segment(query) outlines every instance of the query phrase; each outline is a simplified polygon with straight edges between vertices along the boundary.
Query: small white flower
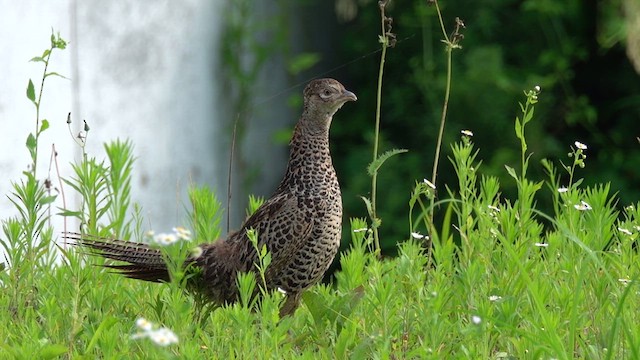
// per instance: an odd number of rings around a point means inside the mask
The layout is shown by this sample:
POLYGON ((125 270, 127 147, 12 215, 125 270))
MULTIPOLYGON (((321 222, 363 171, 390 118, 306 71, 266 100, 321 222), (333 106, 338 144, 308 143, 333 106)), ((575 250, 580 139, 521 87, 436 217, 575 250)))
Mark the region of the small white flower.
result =
POLYGON ((534 90, 539 93, 541 91, 541 87, 537 85, 534 87, 534 90))
POLYGON ((618 231, 627 235, 632 235, 632 232, 629 230, 624 228, 618 227, 618 231))
POLYGON ((423 179, 423 182, 428 186, 434 190, 436 189, 435 183, 434 185, 431 181, 430 181, 426 179, 423 179))
POLYGON ((493 211, 496 212, 500 212, 501 210, 497 207, 492 205, 488 205, 488 208, 493 211))
POLYGON ((145 232, 144 236, 146 237, 153 238, 155 234, 155 231, 153 230, 147 230, 149 231, 145 232))
POLYGON ((625 286, 629 285, 631 282, 631 280, 627 278, 620 278, 617 280, 625 286))
POLYGON ((634 226, 634 229, 639 232, 640 232, 640 226, 634 226))
POLYGON ((158 345, 162 346, 166 346, 178 343, 178 338, 169 328, 163 327, 156 330, 148 332, 148 335, 151 340, 158 345))
POLYGON ((587 202, 583 201, 582 200, 580 204, 576 204, 575 203, 574 208, 580 211, 587 211, 592 209, 592 208, 587 202))
POLYGON ((369 229, 365 227, 365 228, 354 229, 353 231, 354 233, 365 232, 369 229))
POLYGON ((545 248, 549 246, 549 244, 547 243, 542 243, 536 242, 534 245, 538 247, 545 247, 545 248))
POLYGON ((578 141, 575 141, 574 144, 575 145, 577 149, 583 150, 587 150, 588 146, 578 141))
POLYGON ((498 295, 490 295, 488 299, 493 302, 498 301, 502 299, 502 297, 498 295))
POLYGON ((469 130, 461 130, 461 134, 466 136, 471 137, 473 136, 473 132, 469 130))
POLYGON ((479 325, 482 321, 481 317, 477 316, 478 315, 473 315, 471 318, 472 323, 476 325, 479 325))
POLYGON ((569 191, 569 189, 568 188, 563 186, 563 187, 558 188, 557 191, 559 193, 565 193, 569 191))
POLYGON ((172 229, 177 237, 181 240, 191 240, 191 231, 181 226, 177 226, 179 227, 175 227, 172 229))
POLYGON ((146 331, 150 331, 152 328, 153 324, 149 321, 146 319, 141 317, 136 320, 136 326, 140 329, 146 331))
POLYGON ((534 100, 538 100, 538 96, 537 95, 533 95, 530 97, 534 100))
POLYGON ((154 238, 154 242, 162 246, 165 246, 170 245, 178 241, 178 236, 172 233, 171 234, 167 233, 163 233, 156 235, 154 238))
MULTIPOLYGON (((425 238, 425 235, 423 235, 417 232, 411 232, 411 236, 415 239, 421 239, 425 238)), ((428 239, 428 235, 426 238, 428 239)))
POLYGON ((279 288, 278 286, 277 291, 284 295, 288 294, 286 293, 288 292, 280 287, 279 288))

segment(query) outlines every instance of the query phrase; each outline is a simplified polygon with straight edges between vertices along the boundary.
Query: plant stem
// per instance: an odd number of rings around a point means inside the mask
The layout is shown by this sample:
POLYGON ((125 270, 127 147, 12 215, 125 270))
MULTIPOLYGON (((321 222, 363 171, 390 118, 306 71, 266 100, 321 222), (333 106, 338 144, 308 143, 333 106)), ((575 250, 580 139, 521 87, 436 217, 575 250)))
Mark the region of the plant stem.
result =
POLYGON ((44 60, 45 65, 44 68, 38 98, 36 105, 36 122, 35 135, 36 143, 34 151, 33 166, 32 172, 35 179, 37 170, 36 168, 38 155, 38 141, 40 133, 40 107, 43 91, 45 81, 49 62, 52 53, 55 46, 52 44, 48 54, 44 60))
MULTIPOLYGON (((439 131, 437 141, 432 174, 431 182, 437 185, 437 179, 439 160, 444 130, 445 126, 451 87, 452 71, 452 51, 455 46, 448 37, 437 0, 434 1, 440 25, 444 38, 443 42, 446 44, 447 60, 447 74, 445 91, 439 131)), ((437 194, 431 198, 431 210, 429 213, 429 223, 433 224, 433 208, 437 194)), ((433 231, 436 229, 430 229, 433 231)))
MULTIPOLYGON (((376 100, 375 131, 372 162, 376 160, 378 156, 380 123, 381 111, 382 90, 384 67, 388 42, 385 26, 385 18, 384 7, 381 5, 381 29, 382 33, 381 38, 382 47, 378 78, 376 100)), ((380 256, 381 250, 378 231, 379 222, 377 216, 376 206, 377 192, 377 175, 378 171, 377 170, 372 173, 371 215, 372 227, 376 255, 380 256)))

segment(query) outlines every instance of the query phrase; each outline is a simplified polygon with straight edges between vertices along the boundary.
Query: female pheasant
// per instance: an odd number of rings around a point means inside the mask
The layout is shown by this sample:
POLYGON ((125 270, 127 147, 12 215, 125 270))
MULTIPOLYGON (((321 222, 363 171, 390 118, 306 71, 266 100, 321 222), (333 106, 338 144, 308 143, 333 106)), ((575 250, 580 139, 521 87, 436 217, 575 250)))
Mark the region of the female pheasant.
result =
MULTIPOLYGON (((302 292, 319 281, 335 256, 339 247, 341 235, 342 211, 341 192, 330 154, 329 145, 329 129, 334 115, 347 101, 356 101, 357 97, 336 80, 326 78, 311 81, 304 90, 304 106, 302 114, 295 128, 290 145, 290 155, 285 175, 274 194, 243 223, 240 229, 217 241, 200 245, 197 254, 187 258, 187 267, 195 270, 195 275, 188 278, 188 287, 203 294, 207 298, 218 304, 233 303, 239 299, 236 278, 239 272, 256 271, 257 254, 247 235, 247 230, 254 229, 257 233, 259 249, 265 244, 273 259, 265 272, 267 289, 283 289, 288 296, 280 311, 281 316, 291 314, 298 306, 302 292)), ((165 282, 171 279, 161 251, 146 244, 119 240, 93 237, 84 234, 70 233, 66 237, 75 240, 75 244, 90 249, 92 253, 126 263, 107 266, 130 278, 155 282, 165 282)))

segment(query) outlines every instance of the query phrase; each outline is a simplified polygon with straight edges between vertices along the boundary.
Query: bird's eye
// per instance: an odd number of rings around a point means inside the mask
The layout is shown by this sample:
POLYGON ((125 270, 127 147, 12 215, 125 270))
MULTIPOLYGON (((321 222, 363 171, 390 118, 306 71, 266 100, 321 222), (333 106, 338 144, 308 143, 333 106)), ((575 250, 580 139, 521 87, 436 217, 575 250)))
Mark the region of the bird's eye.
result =
POLYGON ((331 90, 329 89, 324 89, 320 94, 320 96, 324 99, 325 99, 329 98, 332 94, 331 90))

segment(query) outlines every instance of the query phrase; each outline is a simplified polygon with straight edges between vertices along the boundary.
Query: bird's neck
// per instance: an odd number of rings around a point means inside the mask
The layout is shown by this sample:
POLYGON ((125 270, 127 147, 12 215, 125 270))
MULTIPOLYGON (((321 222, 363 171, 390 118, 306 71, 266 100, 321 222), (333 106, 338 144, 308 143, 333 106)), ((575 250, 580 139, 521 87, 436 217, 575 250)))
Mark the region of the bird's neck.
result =
POLYGON ((314 177, 324 177, 327 171, 334 172, 329 147, 329 133, 328 129, 309 128, 300 121, 296 126, 290 145, 290 154, 286 172, 280 187, 294 187, 299 188, 313 185, 316 181, 304 181, 303 178, 314 177))

